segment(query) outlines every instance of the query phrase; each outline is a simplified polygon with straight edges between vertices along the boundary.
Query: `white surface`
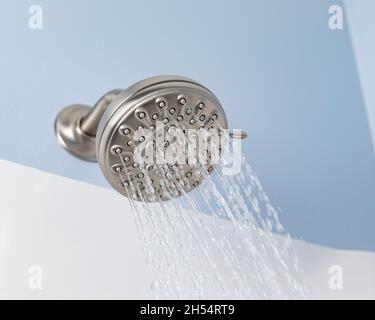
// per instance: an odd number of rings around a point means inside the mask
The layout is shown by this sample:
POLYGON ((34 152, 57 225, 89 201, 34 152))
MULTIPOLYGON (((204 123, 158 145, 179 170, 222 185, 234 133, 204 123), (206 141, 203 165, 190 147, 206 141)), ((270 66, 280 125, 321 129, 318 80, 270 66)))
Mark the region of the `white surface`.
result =
POLYGON ((11 163, 0 161, 0 297, 7 298, 134 298, 149 297, 149 284, 141 248, 138 241, 136 230, 128 202, 115 192, 102 188, 45 173, 11 163), (30 290, 28 284, 30 275, 27 270, 33 265, 41 266, 43 271, 43 290, 30 290))
MULTIPOLYGON (((145 264, 129 202, 124 198, 113 191, 43 172, 6 161, 0 160, 0 298, 125 298, 152 298, 151 286, 152 278, 145 264), (33 264, 42 268, 43 290, 33 290, 29 288, 30 275, 29 270, 33 264)), ((355 252, 335 250, 310 244, 297 240, 293 240, 304 271, 311 281, 312 297, 321 298, 375 298, 375 252, 355 252), (343 290, 330 290, 328 284, 330 278, 329 269, 330 265, 340 265, 343 269, 343 290)))

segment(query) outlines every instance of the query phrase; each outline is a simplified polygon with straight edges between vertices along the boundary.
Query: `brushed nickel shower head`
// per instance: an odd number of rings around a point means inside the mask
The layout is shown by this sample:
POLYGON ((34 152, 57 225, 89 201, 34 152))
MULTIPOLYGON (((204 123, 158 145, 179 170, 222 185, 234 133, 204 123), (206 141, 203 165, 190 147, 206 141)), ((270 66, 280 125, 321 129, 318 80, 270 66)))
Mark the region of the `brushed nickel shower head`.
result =
MULTIPOLYGON (((125 90, 116 89, 109 92, 100 99, 93 108, 85 105, 77 104, 66 107, 58 115, 55 122, 55 132, 58 141, 70 154, 87 161, 98 161, 101 169, 108 182, 120 193, 135 200, 151 202, 169 200, 193 189, 214 169, 215 163, 210 160, 212 150, 206 147, 204 151, 208 158, 207 162, 199 168, 205 172, 198 172, 195 163, 171 160, 160 162, 155 160, 161 147, 165 153, 174 145, 187 146, 183 151, 191 152, 190 147, 193 130, 217 130, 219 134, 228 128, 226 115, 219 101, 212 92, 198 82, 179 76, 158 76, 139 81, 125 90), (176 145, 177 131, 183 132, 183 136, 188 135, 186 143, 176 145), (153 151, 151 160, 145 161, 147 150, 153 151), (163 136, 162 145, 158 142, 157 136, 163 136), (162 124, 162 130, 158 129, 158 124, 162 124)), ((228 133, 233 138, 246 138, 246 133, 241 131, 228 133)))

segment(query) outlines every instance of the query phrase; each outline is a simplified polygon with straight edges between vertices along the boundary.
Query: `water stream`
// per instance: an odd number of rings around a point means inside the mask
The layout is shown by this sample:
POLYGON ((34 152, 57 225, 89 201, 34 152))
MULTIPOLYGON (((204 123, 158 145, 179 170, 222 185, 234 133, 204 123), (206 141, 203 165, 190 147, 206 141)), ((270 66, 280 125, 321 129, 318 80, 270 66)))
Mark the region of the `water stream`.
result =
MULTIPOLYGON (((246 160, 242 155, 241 170, 236 174, 227 175, 224 169, 226 164, 225 156, 222 162, 210 176, 201 165, 196 165, 194 175, 201 175, 203 183, 191 192, 186 192, 182 185, 178 170, 174 176, 175 190, 165 189, 166 193, 170 192, 170 200, 151 203, 139 201, 132 201, 135 220, 140 234, 147 264, 154 278, 151 285, 155 298, 166 299, 298 299, 309 297, 307 287, 289 236, 285 231, 279 220, 279 215, 265 193, 259 180, 246 160), (180 197, 174 198, 175 191, 182 193, 180 197)), ((138 186, 131 183, 128 192, 138 192, 138 186)), ((146 169, 144 171, 146 188, 150 187, 152 193, 146 169)))

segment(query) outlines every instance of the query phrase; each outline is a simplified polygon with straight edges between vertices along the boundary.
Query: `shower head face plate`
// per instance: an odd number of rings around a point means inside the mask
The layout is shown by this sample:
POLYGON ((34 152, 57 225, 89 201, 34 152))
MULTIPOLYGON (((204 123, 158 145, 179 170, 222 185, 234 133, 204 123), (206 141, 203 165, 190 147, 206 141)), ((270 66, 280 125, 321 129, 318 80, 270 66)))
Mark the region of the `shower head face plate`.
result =
POLYGON ((196 139, 195 133, 204 130, 214 130, 218 132, 228 128, 225 113, 218 100, 213 93, 199 83, 185 78, 173 76, 162 76, 144 80, 123 91, 110 105, 100 121, 96 141, 97 156, 102 171, 108 181, 118 192, 136 201, 155 202, 168 200, 190 191, 197 187, 207 175, 211 173, 216 163, 210 163, 212 149, 208 147, 204 150, 197 144, 199 152, 207 153, 207 161, 200 164, 190 160, 192 139, 196 139), (175 157, 165 156, 175 154, 177 150, 185 155, 177 161, 175 157), (178 139, 185 136, 185 140, 178 139))

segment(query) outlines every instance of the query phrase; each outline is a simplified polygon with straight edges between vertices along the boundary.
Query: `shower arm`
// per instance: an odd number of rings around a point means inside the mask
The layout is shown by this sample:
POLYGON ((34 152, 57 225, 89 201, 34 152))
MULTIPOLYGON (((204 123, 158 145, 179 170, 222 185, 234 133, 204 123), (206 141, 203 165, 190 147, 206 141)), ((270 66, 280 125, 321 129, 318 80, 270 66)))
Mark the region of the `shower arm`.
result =
POLYGON ((124 90, 121 89, 114 89, 104 94, 90 110, 87 115, 83 117, 80 123, 80 128, 82 131, 84 133, 91 136, 96 136, 97 131, 99 123, 104 113, 113 100, 124 90))

